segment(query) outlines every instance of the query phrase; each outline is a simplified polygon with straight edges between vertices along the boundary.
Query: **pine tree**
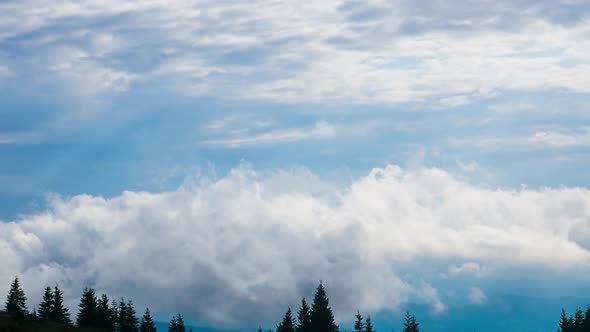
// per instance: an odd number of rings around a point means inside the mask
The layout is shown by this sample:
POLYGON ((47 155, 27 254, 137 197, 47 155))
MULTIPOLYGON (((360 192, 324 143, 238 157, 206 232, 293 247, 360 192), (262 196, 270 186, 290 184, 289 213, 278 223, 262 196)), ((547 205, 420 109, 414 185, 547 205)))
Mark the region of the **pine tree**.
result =
POLYGON ((127 305, 126 324, 126 330, 121 332, 138 332, 139 330, 139 321, 136 314, 133 304, 131 300, 129 300, 127 305))
POLYGON ((11 316, 15 319, 19 320, 24 318, 28 313, 26 302, 26 298, 24 290, 20 287, 19 281, 16 276, 7 295, 7 300, 5 306, 5 312, 11 316))
POLYGON ((116 319, 117 325, 117 330, 118 332, 122 332, 126 331, 127 327, 127 322, 128 320, 127 315, 128 313, 127 306, 123 298, 121 298, 121 299, 118 306, 117 321, 116 319))
POLYGON ((39 309, 37 313, 38 318, 45 321, 50 320, 52 309, 53 311, 54 302, 54 298, 52 290, 49 286, 44 289, 44 293, 42 301, 39 305, 39 309))
POLYGON ((301 305, 298 312, 298 317, 297 315, 298 322, 296 326, 296 332, 310 332, 311 330, 311 310, 308 304, 305 299, 303 297, 301 305))
POLYGON ((338 332, 338 326, 335 322, 333 313, 329 305, 329 301, 324 288, 323 284, 321 282, 317 288, 311 310, 311 332, 338 332))
POLYGON ((180 313, 179 313, 177 317, 177 331, 175 332, 186 332, 186 330, 184 322, 182 317, 180 313))
POLYGON ((59 289, 58 285, 54 286, 53 297, 53 304, 52 309, 50 315, 50 320, 56 322, 64 324, 71 324, 72 322, 70 318, 69 309, 64 306, 63 299, 63 291, 59 289))
POLYGON ((142 318, 140 326, 140 332, 156 332, 157 330, 154 322, 150 312, 148 308, 146 308, 145 312, 142 318))
POLYGON ((293 318, 291 308, 289 307, 285 314, 285 315, 282 321, 277 327, 276 332, 295 332, 295 319, 293 318))
POLYGON ((111 309, 109 306, 109 300, 107 294, 102 294, 101 298, 98 300, 97 307, 96 317, 97 323, 97 327, 107 330, 114 330, 114 326, 113 322, 111 309))
POLYGON ((577 332, 583 332, 582 329, 584 321, 584 314, 581 308, 577 308, 574 315, 574 331, 577 332))
POLYGON ((97 327, 97 300, 95 292, 92 288, 85 288, 80 300, 79 311, 77 317, 76 325, 79 326, 93 327, 97 327))
POLYGON ((357 312, 355 316, 354 330, 357 332, 364 332, 364 325, 363 318, 359 311, 357 309, 357 312))
POLYGON ((407 310, 404 319, 404 327, 403 332, 420 332, 419 324, 417 322, 414 316, 408 311, 407 310))
POLYGON ((563 332, 572 332, 569 330, 568 319, 564 309, 562 307, 562 310, 559 323, 560 331, 563 332))
POLYGON ((575 330, 575 322, 574 317, 570 315, 568 318, 568 324, 567 322, 568 330, 571 332, 578 332, 576 331, 575 330))
POLYGON ((587 308, 584 315, 584 320, 582 324, 582 331, 586 332, 590 332, 590 307, 587 307, 587 308))
POLYGON ((365 328, 365 332, 375 332, 374 327, 373 327, 370 315, 368 315, 366 319, 365 328))
POLYGON ((113 299, 111 303, 111 306, 110 311, 113 329, 113 331, 119 331, 118 323, 119 315, 117 302, 113 299))
POLYGON ((176 315, 175 317, 174 315, 170 322, 169 327, 169 332, 178 332, 178 327, 176 319, 176 315))

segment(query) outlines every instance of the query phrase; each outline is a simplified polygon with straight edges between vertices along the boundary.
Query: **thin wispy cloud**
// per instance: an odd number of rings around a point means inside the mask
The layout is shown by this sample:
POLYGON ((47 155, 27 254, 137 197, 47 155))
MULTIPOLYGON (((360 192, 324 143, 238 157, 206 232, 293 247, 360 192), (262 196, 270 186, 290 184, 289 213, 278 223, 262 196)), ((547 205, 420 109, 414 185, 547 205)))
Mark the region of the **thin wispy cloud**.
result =
POLYGON ((317 122, 314 127, 305 129, 297 129, 277 130, 250 136, 244 136, 232 138, 215 139, 211 140, 206 140, 202 143, 209 145, 214 145, 223 146, 229 148, 236 148, 242 146, 279 143, 291 142, 304 140, 328 138, 334 136, 336 133, 336 129, 332 124, 325 122, 317 122))
POLYGON ((579 130, 575 132, 562 133, 558 132, 548 131, 542 131, 536 132, 530 137, 530 141, 535 144, 555 148, 559 148, 581 146, 590 146, 590 127, 584 127, 579 130))

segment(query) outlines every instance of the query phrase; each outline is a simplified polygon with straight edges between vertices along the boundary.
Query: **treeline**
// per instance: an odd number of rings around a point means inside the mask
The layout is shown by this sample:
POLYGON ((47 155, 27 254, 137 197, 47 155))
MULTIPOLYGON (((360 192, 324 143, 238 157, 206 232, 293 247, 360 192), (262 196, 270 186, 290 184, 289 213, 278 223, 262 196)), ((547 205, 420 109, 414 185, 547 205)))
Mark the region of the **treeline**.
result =
MULTIPOLYGON (((339 327, 335 321, 333 313, 323 284, 320 282, 319 286, 317 287, 311 308, 304 297, 297 313, 297 318, 293 317, 292 309, 289 306, 283 318, 276 326, 275 332, 339 332, 339 327)), ((359 332, 376 332, 369 314, 365 320, 362 316, 358 310, 355 317, 354 331, 359 332)), ((413 315, 406 311, 403 332, 420 332, 419 324, 413 315)), ((260 326, 258 332, 264 332, 260 326)), ((267 331, 272 332, 272 330, 267 331)))
POLYGON ((590 306, 583 312, 581 308, 577 308, 573 314, 568 316, 563 308, 562 310, 559 325, 560 332, 590 332, 590 306))
MULTIPOLYGON (((63 303, 63 292, 57 284, 54 288, 45 287, 42 299, 37 308, 29 312, 26 303, 27 299, 24 291, 19 282, 18 278, 14 278, 8 293, 4 313, 22 325, 28 322, 38 324, 59 324, 104 331, 121 332, 158 332, 150 311, 147 307, 140 321, 135 310, 132 300, 125 301, 123 297, 118 302, 114 300, 110 301, 107 295, 103 293, 99 298, 96 294, 94 289, 90 288, 84 289, 78 308, 78 312, 74 322, 71 317, 69 310, 63 303)), ((169 332, 187 332, 182 315, 178 314, 171 319, 169 326, 169 332)))
MULTIPOLYGON (((7 315, 19 324, 33 323, 38 325, 49 324, 58 324, 82 331, 139 332, 158 332, 149 308, 145 309, 143 316, 139 319, 132 301, 122 298, 118 301, 110 301, 106 293, 98 296, 93 288, 87 288, 83 291, 78 308, 78 313, 73 321, 68 308, 64 306, 63 291, 57 286, 45 288, 41 302, 34 311, 28 312, 26 295, 17 278, 15 278, 11 285, 7 296, 3 314, 7 315)), ((320 282, 316 290, 311 307, 303 297, 295 318, 290 306, 282 319, 275 327, 267 332, 339 332, 339 326, 336 322, 323 284, 320 282)), ((590 307, 584 311, 580 308, 576 309, 574 314, 568 316, 563 309, 561 313, 558 332, 590 332, 590 307)), ((376 332, 369 314, 365 319, 358 310, 354 318, 354 332, 376 332)), ((421 332, 420 325, 410 312, 406 312, 402 332, 421 332)), ((181 314, 174 315, 169 323, 168 332, 188 332, 181 314)), ((13 331, 4 329, 0 325, 0 331, 13 331)), ((257 332, 264 332, 260 326, 257 332)))

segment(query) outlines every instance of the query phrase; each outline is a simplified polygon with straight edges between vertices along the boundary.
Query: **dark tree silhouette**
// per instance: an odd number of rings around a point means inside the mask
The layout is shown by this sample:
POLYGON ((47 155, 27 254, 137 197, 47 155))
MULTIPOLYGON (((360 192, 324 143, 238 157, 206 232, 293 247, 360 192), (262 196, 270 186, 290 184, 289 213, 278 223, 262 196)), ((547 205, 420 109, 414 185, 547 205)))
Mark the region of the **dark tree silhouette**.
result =
POLYGON ((176 324, 177 322, 177 328, 176 332, 186 332, 186 328, 184 322, 184 321, 180 313, 179 313, 177 317, 176 324))
POLYGON ((136 314, 136 311, 131 300, 129 300, 127 306, 127 325, 126 323, 127 328, 126 330, 121 332, 138 332, 139 330, 139 321, 136 314))
POLYGON ((96 297, 95 292, 92 288, 85 288, 80 300, 79 309, 76 322, 76 326, 97 327, 97 301, 96 297))
POLYGON ((324 288, 323 284, 320 282, 315 294, 311 310, 311 324, 310 328, 311 332, 337 332, 339 328, 335 321, 333 313, 329 305, 329 301, 324 288))
POLYGON ((70 317, 69 309, 65 307, 63 300, 63 291, 58 288, 60 287, 56 284, 54 288, 53 295, 53 304, 52 309, 50 315, 50 320, 56 322, 64 324, 72 324, 70 317))
POLYGON ((186 332, 186 329, 183 318, 182 318, 181 314, 176 315, 178 316, 173 316, 169 326, 169 332, 186 332))
POLYGON ((404 327, 403 332, 420 332, 419 324, 416 320, 414 316, 408 311, 407 310, 404 319, 404 327))
POLYGON ((127 310, 127 306, 123 298, 121 298, 118 307, 116 324, 117 330, 119 332, 126 330, 127 323, 128 319, 127 316, 128 312, 127 310))
POLYGON ((126 301, 122 298, 119 304, 117 317, 116 322, 116 328, 118 332, 139 332, 139 321, 136 314, 132 301, 124 302, 126 301))
POLYGON ((373 327, 370 315, 368 315, 366 319, 365 328, 365 332, 375 332, 374 327, 373 327))
POLYGON ((587 307, 587 308, 584 315, 584 320, 582 324, 582 331, 590 331, 590 307, 587 307))
POLYGON ((286 312, 284 317, 280 324, 278 325, 277 326, 276 332, 295 332, 295 320, 292 314, 291 308, 289 307, 286 312))
POLYGON ((102 294, 100 299, 98 300, 97 307, 96 315, 97 323, 97 327, 107 330, 114 330, 115 326, 112 311, 109 305, 109 300, 107 294, 102 294))
POLYGON ((354 330, 357 332, 364 332, 364 323, 363 318, 359 311, 357 309, 357 312, 355 316, 354 330))
POLYGON ((37 313, 37 317, 42 320, 46 320, 44 321, 50 320, 54 304, 54 298, 52 290, 49 286, 44 289, 44 294, 41 302, 38 307, 39 307, 39 309, 37 313))
POLYGON ((118 331, 118 321, 119 317, 118 306, 117 301, 113 299, 111 303, 110 311, 111 313, 111 317, 113 325, 113 331, 118 331))
POLYGON ((169 332, 178 332, 178 325, 176 320, 176 316, 173 316, 173 317, 170 322, 169 327, 169 332))
POLYGON ((140 325, 140 332, 156 332, 157 330, 149 309, 150 308, 146 308, 145 312, 142 318, 140 325))
POLYGON ((583 312, 581 308, 578 307, 575 312, 574 317, 574 331, 577 332, 586 332, 582 330, 585 317, 583 312))
POLYGON ((297 318, 298 322, 296 326, 296 332, 310 332, 311 330, 311 309, 305 299, 306 298, 303 298, 301 304, 300 309, 299 307, 297 318))
POLYGON ((17 276, 15 278, 11 285, 9 292, 7 296, 7 300, 5 306, 5 312, 15 319, 20 320, 24 318, 28 313, 26 302, 26 298, 24 290, 21 287, 17 276))

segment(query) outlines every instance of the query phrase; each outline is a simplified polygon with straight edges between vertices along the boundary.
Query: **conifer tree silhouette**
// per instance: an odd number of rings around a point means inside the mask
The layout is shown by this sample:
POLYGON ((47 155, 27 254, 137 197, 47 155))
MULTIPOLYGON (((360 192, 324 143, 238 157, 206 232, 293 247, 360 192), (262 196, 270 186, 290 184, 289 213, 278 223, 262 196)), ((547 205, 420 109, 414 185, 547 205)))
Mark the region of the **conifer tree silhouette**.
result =
POLYGON ((97 318, 97 327, 107 330, 114 330, 114 324, 113 315, 110 307, 110 303, 107 295, 103 293, 97 303, 97 314, 96 312, 97 318))
POLYGON ((365 332, 375 332, 374 327, 373 327, 370 315, 368 315, 366 319, 365 328, 365 332))
POLYGON ((26 304, 26 298, 24 290, 21 287, 17 276, 15 278, 11 285, 9 292, 7 296, 7 300, 5 306, 5 312, 15 319, 20 320, 24 319, 28 312, 26 304))
POLYGON ((47 286, 44 290, 42 301, 39 305, 39 309, 37 313, 38 318, 45 321, 50 320, 54 304, 54 296, 51 288, 47 286))
POLYGON ((140 325, 140 332, 156 332, 157 330, 149 309, 150 308, 146 308, 145 312, 142 318, 140 325))
POLYGON ((357 332, 364 332, 364 328, 365 324, 364 323, 363 318, 359 311, 357 309, 357 312, 355 316, 354 330, 357 332))
POLYGON ((95 292, 92 288, 85 288, 80 300, 79 309, 76 322, 76 326, 97 327, 97 301, 96 297, 95 292))
POLYGON ((311 330, 311 309, 305 299, 306 298, 303 298, 298 313, 297 319, 298 321, 296 327, 296 332, 310 332, 311 330))
POLYGON ((575 332, 586 332, 582 330, 584 321, 584 314, 581 308, 578 307, 575 312, 574 315, 574 327, 573 327, 575 332))
POLYGON ((279 325, 277 325, 277 327, 276 332, 295 332, 295 321, 292 315, 292 312, 290 307, 289 307, 285 314, 285 315, 283 319, 279 325))
POLYGON ((127 319, 126 330, 121 332, 138 332, 139 330, 139 321, 136 314, 136 311, 131 300, 129 300, 127 304, 127 315, 126 313, 127 319))
POLYGON ((127 328, 128 314, 127 305, 125 302, 124 298, 121 298, 118 307, 116 324, 118 332, 122 332, 126 330, 127 328))
POLYGON ((56 284, 54 288, 53 295, 53 304, 52 309, 50 315, 50 320, 56 322, 64 324, 72 324, 70 317, 69 309, 65 307, 63 300, 63 291, 58 288, 60 287, 56 284))
POLYGON ((179 313, 177 317, 176 323, 177 328, 176 332, 186 332, 186 328, 184 322, 184 321, 180 313, 179 313))
POLYGON ((311 332, 338 332, 338 326, 335 322, 333 313, 329 305, 329 300, 327 296, 323 285, 321 280, 315 294, 311 310, 311 332))
POLYGON ((419 324, 416 320, 414 316, 408 311, 407 310, 404 319, 404 327, 403 332, 420 332, 419 324))
POLYGON ((178 332, 178 327, 176 319, 176 316, 173 316, 170 322, 169 327, 169 332, 178 332))

